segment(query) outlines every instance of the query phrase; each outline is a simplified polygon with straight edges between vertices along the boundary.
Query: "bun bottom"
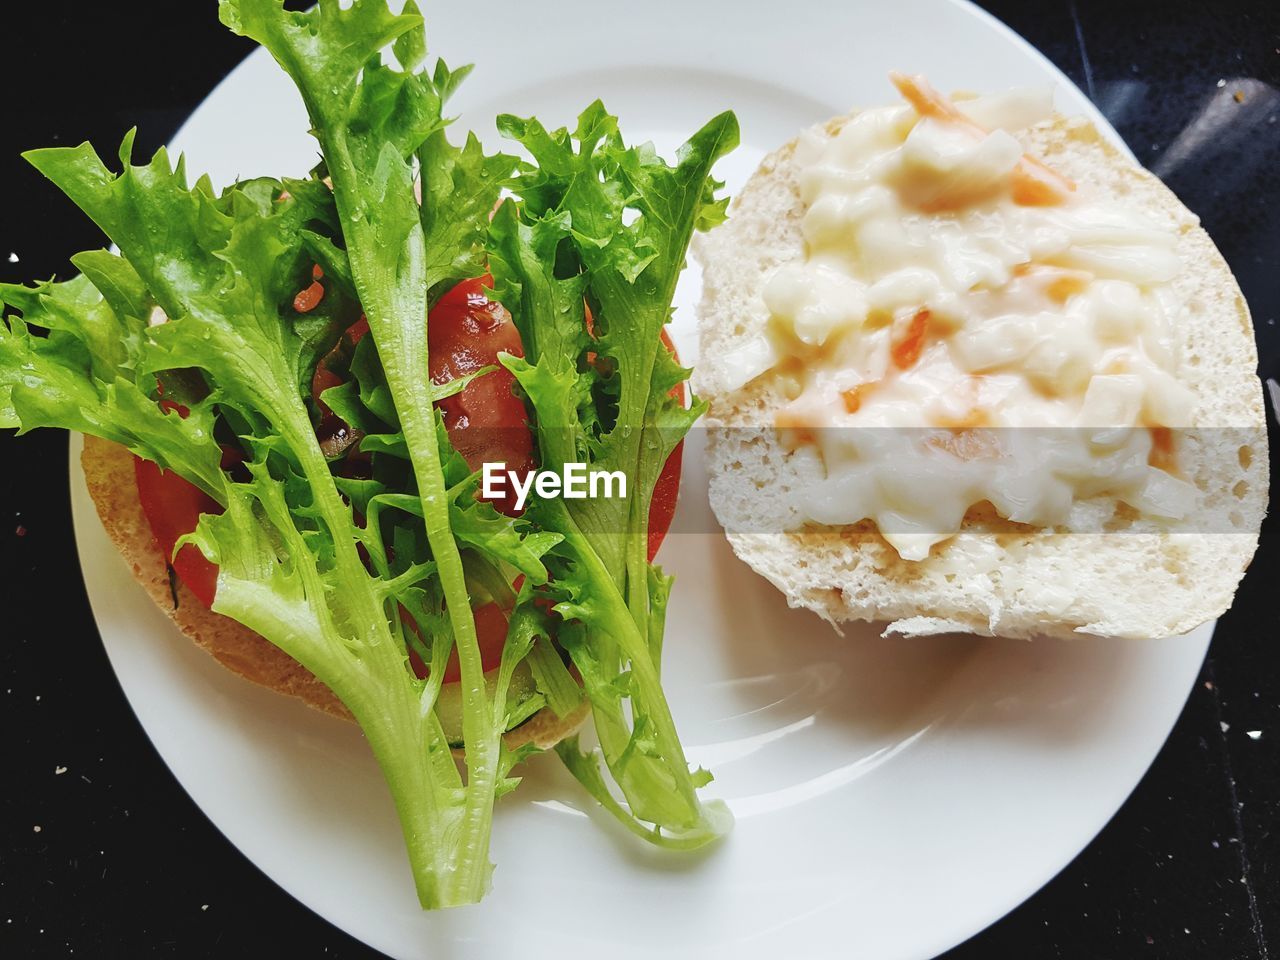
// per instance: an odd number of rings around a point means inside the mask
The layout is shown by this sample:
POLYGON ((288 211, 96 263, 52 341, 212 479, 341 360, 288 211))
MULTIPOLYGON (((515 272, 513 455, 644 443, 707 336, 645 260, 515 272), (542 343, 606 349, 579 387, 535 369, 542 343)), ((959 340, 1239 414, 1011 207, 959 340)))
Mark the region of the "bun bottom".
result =
MULTIPOLYGON (((151 599, 174 621, 180 631, 231 671, 257 684, 299 699, 318 710, 348 720, 354 719, 348 709, 323 682, 273 644, 236 621, 204 607, 185 585, 175 578, 171 583, 167 563, 143 513, 137 487, 132 453, 120 445, 86 435, 81 460, 87 487, 107 534, 151 599)), ((585 702, 563 719, 544 708, 524 723, 505 734, 504 739, 511 749, 530 742, 545 750, 575 732, 585 720, 590 706, 585 702)))

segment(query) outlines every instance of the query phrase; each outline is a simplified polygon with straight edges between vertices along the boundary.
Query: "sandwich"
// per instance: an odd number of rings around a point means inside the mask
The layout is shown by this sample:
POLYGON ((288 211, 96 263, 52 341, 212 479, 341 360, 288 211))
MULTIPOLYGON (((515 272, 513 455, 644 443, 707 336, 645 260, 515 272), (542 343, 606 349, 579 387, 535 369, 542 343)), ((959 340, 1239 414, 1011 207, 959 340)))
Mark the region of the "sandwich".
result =
POLYGON ((1256 546, 1267 495, 1266 431, 1249 312, 1231 272, 1197 220, 1161 182, 1123 155, 1087 120, 1054 115, 1048 90, 948 98, 919 77, 894 74, 900 102, 833 118, 768 156, 732 204, 728 225, 701 241, 700 361, 693 385, 708 402, 710 499, 737 555, 784 593, 792 606, 810 609, 831 622, 884 621, 887 633, 1155 637, 1182 633, 1225 611, 1256 546))
POLYGON ((711 166, 737 143, 736 118, 725 112, 691 135, 672 166, 647 146, 628 146, 602 103, 588 105, 571 131, 504 114, 497 128, 529 157, 486 152, 474 135, 451 143, 442 106, 466 74, 439 61, 428 72, 423 21, 412 1, 395 14, 384 0, 324 0, 306 12, 287 11, 279 0, 222 0, 222 23, 266 47, 300 90, 321 157, 307 178, 242 180, 219 192, 162 151, 135 163, 128 133, 112 170, 89 145, 31 151, 26 158, 100 226, 117 248, 76 254, 71 279, 0 287, 0 427, 60 427, 85 433, 84 475, 105 527, 144 587, 187 635, 239 674, 359 723, 383 772, 400 817, 418 896, 425 909, 477 902, 490 886, 489 844, 494 800, 518 787, 517 763, 552 747, 584 788, 633 833, 659 846, 690 849, 716 841, 733 823, 724 804, 702 798, 709 772, 690 769, 659 679, 666 607, 673 580, 652 562, 675 505, 681 438, 701 412, 663 330, 691 235, 724 219, 711 166), (580 747, 575 731, 590 713, 599 747, 580 747), (609 482, 578 490, 583 471, 609 482))
MULTIPOLYGON (((232 618, 213 612, 218 570, 192 543, 178 547, 178 541, 196 528, 201 513, 218 513, 218 504, 191 483, 110 441, 86 435, 81 460, 87 488, 107 533, 149 595, 189 638, 238 675, 349 721, 352 714, 325 684, 270 642, 232 618)), ((488 370, 436 404, 450 442, 474 473, 493 463, 508 465, 521 477, 530 478, 536 466, 532 435, 513 375, 500 365, 499 354, 523 357, 520 336, 504 306, 486 295, 494 280, 489 275, 462 281, 443 295, 428 313, 429 379, 438 386, 488 370)), ((362 315, 350 325, 326 355, 318 359, 312 377, 310 399, 317 440, 335 472, 353 476, 370 471, 373 457, 359 449, 364 434, 329 407, 322 394, 350 381, 356 351, 369 330, 362 315)), ((525 661, 516 665, 509 682, 506 745, 513 750, 528 742, 548 750, 580 728, 590 711, 576 684, 563 690, 578 703, 559 716, 539 694, 541 666, 525 661)), ((495 683, 517 594, 506 581, 490 576, 471 588, 478 641, 487 684, 495 683)), ((652 562, 670 526, 678 494, 683 444, 676 444, 654 484, 648 527, 648 560, 652 562)), ((460 668, 456 653, 447 661, 435 708, 451 746, 462 748, 460 668)), ((301 317, 342 293, 327 290, 322 269, 316 266, 308 284, 293 299, 292 310, 301 317)), ((417 634, 410 634, 409 663, 418 678, 429 678, 428 653, 417 634)), ((504 496, 490 500, 501 514, 517 517, 525 505, 506 490, 504 496)), ((234 466, 236 446, 223 445, 224 465, 234 466)), ((349 302, 341 308, 349 320, 356 312, 349 302)), ((153 309, 150 324, 168 320, 153 309)), ((662 341, 675 358, 674 347, 664 333, 662 341)))

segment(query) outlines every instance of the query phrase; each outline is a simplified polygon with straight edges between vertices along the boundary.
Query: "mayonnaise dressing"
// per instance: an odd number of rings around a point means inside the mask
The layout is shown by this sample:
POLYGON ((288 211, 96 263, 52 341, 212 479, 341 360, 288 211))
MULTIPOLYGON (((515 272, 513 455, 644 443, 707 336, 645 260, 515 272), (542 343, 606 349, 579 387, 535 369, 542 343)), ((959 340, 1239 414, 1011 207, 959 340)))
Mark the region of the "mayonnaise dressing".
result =
POLYGON ((806 520, 833 525, 873 519, 886 540, 906 559, 924 559, 932 546, 957 532, 968 509, 987 500, 1006 519, 1046 527, 1066 524, 1077 501, 1093 497, 1114 497, 1151 516, 1179 518, 1194 504, 1195 488, 1153 464, 1153 428, 1189 426, 1194 396, 1179 379, 1179 357, 1171 326, 1178 313, 1170 283, 1179 268, 1173 238, 1136 212, 1062 179, 1026 155, 1011 133, 1051 114, 1049 93, 1017 92, 952 104, 940 98, 944 113, 905 105, 862 111, 831 138, 818 130, 805 134, 797 151, 806 255, 775 270, 762 293, 771 318, 767 341, 753 341, 740 349, 744 377, 785 366, 794 376, 793 398, 777 415, 786 441, 817 447, 827 477, 801 494, 797 512, 806 520), (1027 177, 1048 179, 1051 199, 1021 191, 1027 177))

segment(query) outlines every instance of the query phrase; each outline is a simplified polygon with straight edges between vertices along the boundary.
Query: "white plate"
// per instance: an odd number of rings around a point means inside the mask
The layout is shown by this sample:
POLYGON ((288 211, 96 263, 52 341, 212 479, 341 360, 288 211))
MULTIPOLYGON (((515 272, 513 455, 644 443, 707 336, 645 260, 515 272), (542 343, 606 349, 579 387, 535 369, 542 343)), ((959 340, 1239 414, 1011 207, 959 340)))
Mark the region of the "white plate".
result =
MULTIPOLYGON (((419 911, 391 804, 358 730, 232 677, 178 634, 133 581, 99 526, 78 469, 73 467, 73 507, 84 575, 104 643, 126 694, 155 745, 184 787, 227 837, 282 887, 328 920, 394 957, 490 958, 515 944, 529 960, 607 950, 610 956, 926 958, 967 938, 1021 902, 1070 860, 1114 813, 1147 768, 1177 717, 1205 653, 1212 627, 1163 643, 1021 642, 952 637, 886 641, 863 629, 838 638, 810 614, 788 610, 778 593, 738 562, 718 535, 675 534, 660 558, 679 578, 670 612, 664 677, 690 758, 715 770, 711 794, 727 798, 739 821, 729 841, 705 855, 678 856, 647 849, 593 811, 553 756, 531 761, 523 789, 499 805, 494 833, 495 890, 481 906, 433 916, 419 911)), ((628 137, 668 148, 725 107, 739 112, 744 144, 720 169, 732 189, 740 187, 761 156, 808 124, 856 105, 889 101, 888 69, 924 70, 944 88, 995 89, 1023 83, 1056 83, 1059 108, 1103 121, 1065 77, 1007 29, 971 7, 938 0, 896 0, 894 4, 650 1, 635 8, 575 0, 536 8, 511 3, 429 5, 429 39, 451 64, 479 64, 452 106, 492 144, 495 112, 535 113, 547 123, 566 124, 596 95, 620 115, 628 137)), ((316 155, 301 108, 284 75, 259 51, 214 91, 176 138, 194 171, 209 171, 220 184, 238 175, 303 174, 316 155)), ((689 451, 678 526, 711 530, 700 451, 689 451)), ((692 357, 693 275, 682 285, 675 323, 682 354, 692 357)))

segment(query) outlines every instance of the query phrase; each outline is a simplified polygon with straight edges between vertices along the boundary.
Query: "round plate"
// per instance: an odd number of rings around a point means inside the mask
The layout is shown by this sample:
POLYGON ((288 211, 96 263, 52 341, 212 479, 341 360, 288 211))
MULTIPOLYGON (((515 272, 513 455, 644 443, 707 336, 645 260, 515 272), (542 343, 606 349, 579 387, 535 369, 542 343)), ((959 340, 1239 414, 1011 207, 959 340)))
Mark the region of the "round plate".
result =
MULTIPOLYGON (((84 575, 106 650, 138 717, 179 781, 225 835, 282 887, 329 921, 396 958, 490 958, 514 945, 529 960, 602 950, 611 956, 927 958, 963 940, 1023 901, 1081 850, 1126 798, 1167 736, 1202 662, 1212 627, 1164 643, 1009 641, 956 637, 884 640, 871 628, 850 628, 842 638, 810 613, 788 610, 779 593, 736 560, 721 535, 675 532, 660 559, 679 578, 669 613, 663 677, 691 760, 716 772, 709 794, 726 798, 739 820, 727 842, 697 856, 649 850, 596 811, 552 755, 529 761, 523 787, 498 805, 493 839, 494 890, 481 906, 433 915, 419 910, 390 799, 358 729, 231 676, 182 636, 144 594, 108 542, 74 466, 73 507, 84 575)), ((532 10, 513 1, 487 5, 484 30, 464 4, 432 4, 428 26, 435 54, 479 66, 450 107, 493 148, 495 113, 535 114, 550 125, 570 124, 590 99, 601 96, 634 142, 650 138, 667 151, 721 109, 738 111, 744 145, 718 169, 733 192, 765 153, 807 125, 861 104, 890 102, 889 68, 926 72, 940 87, 993 90, 1026 83, 1056 84, 1059 110, 1104 121, 1064 76, 1006 28, 969 6, 938 0, 898 0, 894 4, 652 1, 627 11, 574 0, 532 10)), ((220 185, 239 175, 302 175, 316 160, 301 105, 283 73, 259 50, 217 87, 176 138, 193 171, 208 171, 220 185)), ((713 531, 700 450, 690 449, 676 530, 713 531)), ((690 271, 680 289, 674 332, 684 358, 694 360, 693 313, 699 278, 690 271)))

